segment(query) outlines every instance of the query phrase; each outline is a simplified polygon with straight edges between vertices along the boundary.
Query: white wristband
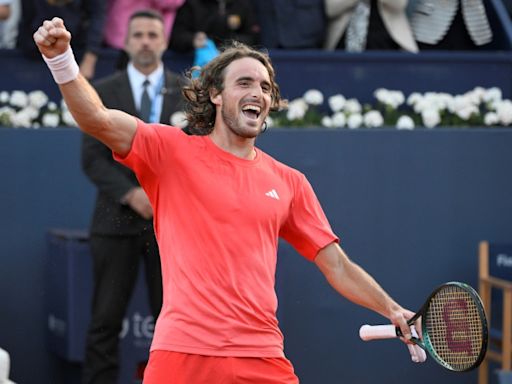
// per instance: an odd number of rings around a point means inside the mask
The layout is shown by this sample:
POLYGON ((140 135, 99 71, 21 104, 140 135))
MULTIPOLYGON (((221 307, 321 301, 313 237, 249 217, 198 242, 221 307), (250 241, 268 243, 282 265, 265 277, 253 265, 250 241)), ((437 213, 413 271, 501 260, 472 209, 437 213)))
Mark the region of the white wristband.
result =
POLYGON ((42 56, 51 72, 56 83, 59 84, 63 84, 71 81, 77 78, 79 73, 79 67, 76 61, 71 47, 67 47, 69 48, 63 53, 57 56, 52 58, 48 58, 43 55, 42 56))

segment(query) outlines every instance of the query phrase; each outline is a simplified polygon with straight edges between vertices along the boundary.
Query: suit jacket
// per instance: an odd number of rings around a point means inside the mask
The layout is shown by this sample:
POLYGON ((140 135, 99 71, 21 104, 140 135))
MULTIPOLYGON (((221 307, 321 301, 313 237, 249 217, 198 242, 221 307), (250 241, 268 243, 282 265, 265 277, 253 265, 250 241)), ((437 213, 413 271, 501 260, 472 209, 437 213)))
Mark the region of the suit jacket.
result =
POLYGON ((416 40, 422 43, 434 45, 440 42, 445 36, 450 28, 459 8, 459 3, 461 4, 463 17, 466 28, 473 42, 477 45, 483 45, 489 43, 492 39, 493 34, 488 21, 483 0, 453 0, 449 1, 443 0, 416 0, 412 10, 411 23, 416 40))
MULTIPOLYGON (((82 140, 82 167, 85 173, 97 188, 97 197, 90 230, 92 234, 111 235, 132 235, 153 229, 151 220, 145 220, 128 206, 121 203, 122 197, 132 188, 139 185, 135 175, 131 170, 113 159, 112 151, 103 144, 85 133, 82 140)), ((137 117, 138 115, 126 70, 114 74, 95 83, 95 87, 104 104, 109 108, 122 110, 137 117)), ((169 124, 171 115, 182 108, 181 88, 184 80, 176 74, 166 71, 161 118, 161 123, 169 124)))
MULTIPOLYGON (((390 36, 399 46, 405 50, 413 52, 417 52, 418 48, 413 36, 405 11, 407 4, 407 0, 378 0, 378 10, 384 24, 390 36)), ((328 18, 327 33, 324 48, 328 50, 334 50, 344 34, 354 10, 360 0, 325 0, 326 13, 328 18)))

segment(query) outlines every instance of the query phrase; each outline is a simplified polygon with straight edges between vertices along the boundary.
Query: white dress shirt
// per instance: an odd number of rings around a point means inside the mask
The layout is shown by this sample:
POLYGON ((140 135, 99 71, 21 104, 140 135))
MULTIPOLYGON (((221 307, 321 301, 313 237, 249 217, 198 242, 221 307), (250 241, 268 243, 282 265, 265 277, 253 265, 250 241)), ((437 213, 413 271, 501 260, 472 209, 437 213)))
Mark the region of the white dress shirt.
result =
POLYGON ((159 123, 162 109, 163 98, 162 93, 165 84, 164 75, 164 69, 161 63, 157 69, 147 76, 143 74, 134 67, 132 63, 129 63, 127 67, 127 71, 134 100, 136 109, 140 111, 140 104, 142 95, 144 88, 143 84, 146 79, 151 83, 147 88, 148 93, 152 103, 150 118, 150 123, 159 123))

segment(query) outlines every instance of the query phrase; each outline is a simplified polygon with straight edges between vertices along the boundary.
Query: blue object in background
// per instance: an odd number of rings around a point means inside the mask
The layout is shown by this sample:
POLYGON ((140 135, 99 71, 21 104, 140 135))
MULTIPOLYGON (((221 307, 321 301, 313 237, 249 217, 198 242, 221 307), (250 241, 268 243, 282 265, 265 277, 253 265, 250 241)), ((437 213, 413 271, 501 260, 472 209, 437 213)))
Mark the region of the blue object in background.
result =
MULTIPOLYGON (((93 286, 92 265, 92 258, 90 254, 89 237, 87 231, 63 229, 51 229, 47 235, 46 286, 46 309, 47 325, 46 329, 47 347, 61 359, 70 363, 81 363, 84 359, 86 334, 90 318, 90 310, 93 286)), ((142 382, 137 376, 149 357, 149 351, 154 329, 154 322, 147 303, 147 295, 142 267, 127 312, 123 321, 123 326, 120 336, 120 362, 119 383, 126 384, 133 384, 142 382)))
MULTIPOLYGON (((207 39, 206 44, 202 47, 195 49, 193 67, 202 67, 218 55, 219 53, 215 44, 211 39, 207 39)), ((199 76, 200 70, 194 70, 191 77, 196 78, 199 76)))
POLYGON ((512 384, 512 371, 510 371, 498 370, 496 373, 498 377, 499 381, 497 382, 500 384, 512 384))

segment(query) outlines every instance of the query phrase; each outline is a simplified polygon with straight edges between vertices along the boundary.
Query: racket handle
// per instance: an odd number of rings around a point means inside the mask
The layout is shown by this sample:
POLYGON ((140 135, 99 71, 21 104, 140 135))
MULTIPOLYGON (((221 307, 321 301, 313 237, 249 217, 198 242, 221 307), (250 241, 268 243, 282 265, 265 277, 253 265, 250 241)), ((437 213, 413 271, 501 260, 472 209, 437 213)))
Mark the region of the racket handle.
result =
POLYGON ((367 325, 362 325, 359 331, 359 335, 362 340, 367 341, 372 340, 383 339, 396 338, 397 336, 396 327, 393 325, 377 325, 373 326, 367 325))

